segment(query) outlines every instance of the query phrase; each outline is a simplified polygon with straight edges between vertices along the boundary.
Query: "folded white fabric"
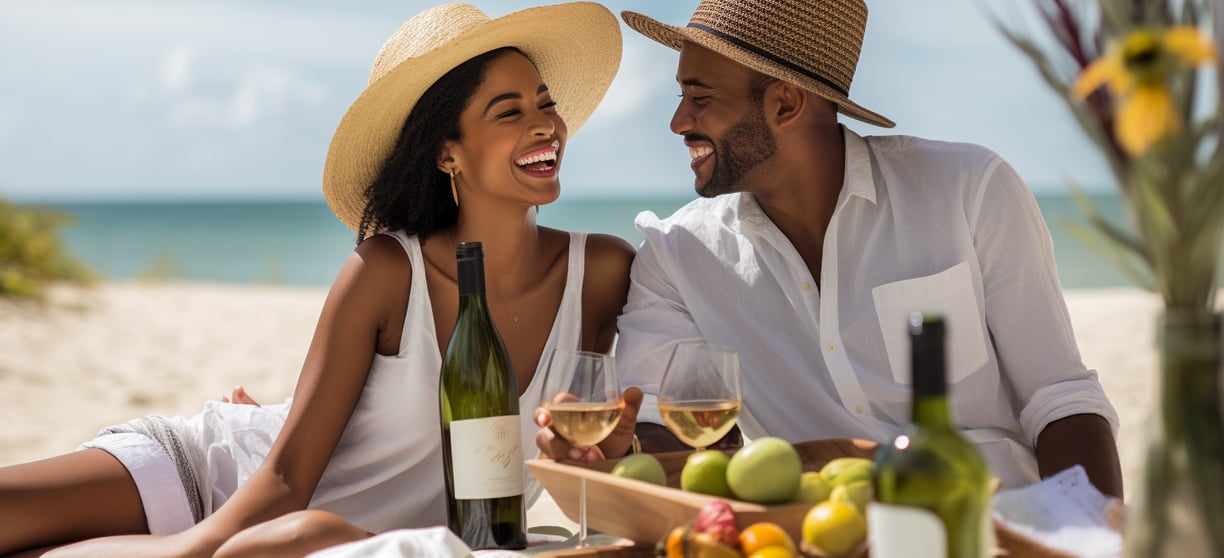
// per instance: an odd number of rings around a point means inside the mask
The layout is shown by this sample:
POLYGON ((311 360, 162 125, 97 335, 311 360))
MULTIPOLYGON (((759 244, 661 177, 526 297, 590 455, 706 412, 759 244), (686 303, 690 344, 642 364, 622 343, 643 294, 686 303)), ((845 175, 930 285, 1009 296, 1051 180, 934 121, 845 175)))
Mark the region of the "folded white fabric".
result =
MULTIPOLYGON (((394 558, 417 557, 458 558, 522 558, 536 552, 549 549, 548 543, 560 544, 566 541, 564 537, 528 532, 527 539, 530 550, 525 553, 521 551, 490 549, 473 551, 444 525, 429 528, 392 530, 367 539, 330 547, 310 554, 306 558, 394 558)), ((626 544, 625 540, 594 533, 588 540, 593 545, 626 544)))
POLYGON ((1092 485, 1081 466, 1076 465, 1036 484, 996 493, 993 506, 993 517, 1005 526, 1046 546, 1085 558, 1110 558, 1120 556, 1123 550, 1123 539, 1116 522, 1122 504, 1119 500, 1104 495, 1092 485))
POLYGON ((444 557, 454 557, 459 558, 472 556, 472 551, 455 535, 445 526, 417 529, 401 529, 386 532, 374 537, 321 550, 308 555, 308 558, 340 558, 359 557, 382 558, 397 558, 417 556, 444 557))

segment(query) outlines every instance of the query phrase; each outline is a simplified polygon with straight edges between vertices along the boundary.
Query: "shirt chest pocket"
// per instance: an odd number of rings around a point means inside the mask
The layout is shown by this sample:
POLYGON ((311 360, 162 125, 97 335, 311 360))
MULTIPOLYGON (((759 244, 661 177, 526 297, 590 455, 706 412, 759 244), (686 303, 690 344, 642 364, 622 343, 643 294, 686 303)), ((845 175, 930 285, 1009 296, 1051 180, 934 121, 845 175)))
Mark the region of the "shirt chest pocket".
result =
POLYGON ((895 381, 900 384, 911 384, 910 345, 906 318, 913 311, 941 314, 944 318, 947 332, 946 361, 948 383, 956 383, 982 367, 988 361, 987 342, 969 268, 967 262, 962 262, 936 274, 884 284, 871 290, 890 366, 895 381))

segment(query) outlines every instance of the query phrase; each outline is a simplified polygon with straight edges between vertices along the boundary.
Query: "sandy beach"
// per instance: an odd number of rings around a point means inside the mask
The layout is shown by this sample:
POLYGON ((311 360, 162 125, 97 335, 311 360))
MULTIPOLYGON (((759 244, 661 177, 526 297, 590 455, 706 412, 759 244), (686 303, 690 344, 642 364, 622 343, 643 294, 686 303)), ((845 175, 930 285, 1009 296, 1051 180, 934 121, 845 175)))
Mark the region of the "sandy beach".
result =
MULTIPOLYGON (((260 401, 281 401, 291 393, 327 289, 182 283, 105 283, 89 289, 57 287, 42 305, 0 300, 0 423, 10 426, 0 430, 0 466, 38 459, 70 451, 105 426, 145 414, 194 415, 206 399, 216 399, 239 383, 260 401)), ((1156 359, 1153 337, 1154 321, 1160 307, 1157 297, 1134 289, 1067 291, 1066 298, 1085 363, 1097 371, 1121 418, 1119 445, 1127 488, 1137 486, 1146 420, 1154 398, 1156 359)))

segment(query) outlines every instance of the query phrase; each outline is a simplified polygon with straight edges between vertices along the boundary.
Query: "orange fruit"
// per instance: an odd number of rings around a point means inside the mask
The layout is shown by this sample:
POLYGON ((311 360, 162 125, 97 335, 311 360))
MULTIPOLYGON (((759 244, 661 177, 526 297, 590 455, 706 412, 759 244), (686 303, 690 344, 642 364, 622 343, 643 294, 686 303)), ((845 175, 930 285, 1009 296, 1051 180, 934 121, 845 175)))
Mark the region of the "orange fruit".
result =
POLYGON ((762 547, 751 553, 747 554, 746 558, 794 558, 798 556, 793 550, 781 545, 771 545, 762 547))
POLYGON ((685 552, 686 536, 689 530, 681 525, 672 529, 666 539, 665 547, 666 551, 666 558, 685 558, 685 552))
POLYGON ((793 555, 796 549, 795 543, 782 527, 775 523, 769 522, 759 522, 748 526, 740 532, 739 541, 742 552, 747 555, 751 555, 759 549, 772 546, 778 546, 786 548, 793 555))

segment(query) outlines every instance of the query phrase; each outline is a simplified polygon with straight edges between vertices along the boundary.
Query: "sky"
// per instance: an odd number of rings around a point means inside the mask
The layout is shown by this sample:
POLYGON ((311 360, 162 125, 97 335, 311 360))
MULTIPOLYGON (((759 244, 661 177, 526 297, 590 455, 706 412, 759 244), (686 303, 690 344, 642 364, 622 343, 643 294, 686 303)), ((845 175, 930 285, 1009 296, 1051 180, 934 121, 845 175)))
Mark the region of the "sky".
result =
MULTIPOLYGON (((6 0, 0 3, 0 197, 20 201, 253 199, 321 199, 322 166, 332 133, 344 112, 365 87, 375 54, 400 24, 437 0, 330 2, 319 0, 6 0)), ((870 12, 865 42, 850 98, 898 123, 891 131, 844 118, 848 126, 863 135, 905 134, 985 145, 1007 158, 1037 193, 1064 191, 1069 182, 1091 190, 1109 190, 1108 172, 1061 102, 1044 86, 1031 64, 1003 39, 985 15, 999 4, 1029 4, 1020 0, 867 0, 870 12)), ((624 49, 620 70, 601 106, 569 143, 562 169, 563 196, 689 196, 692 184, 686 148, 667 126, 676 104, 675 53, 622 25, 624 49)), ((685 25, 698 0, 605 0, 611 11, 635 10, 675 25, 685 25)), ((516 0, 471 1, 493 17, 541 3, 516 0)))

